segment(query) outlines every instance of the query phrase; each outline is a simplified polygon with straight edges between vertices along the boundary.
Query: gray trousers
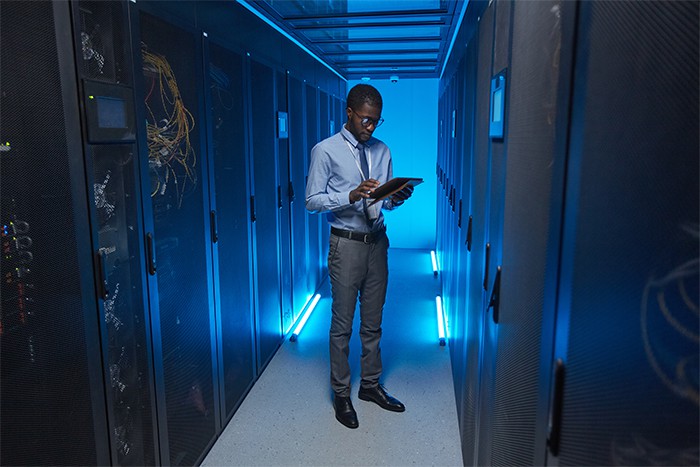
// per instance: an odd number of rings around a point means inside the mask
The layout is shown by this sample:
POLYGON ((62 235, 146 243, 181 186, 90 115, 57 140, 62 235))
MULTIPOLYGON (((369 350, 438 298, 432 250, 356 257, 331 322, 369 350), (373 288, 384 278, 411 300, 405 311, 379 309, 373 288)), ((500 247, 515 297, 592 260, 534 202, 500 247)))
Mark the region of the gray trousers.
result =
POLYGON ((360 335, 362 347, 361 360, 361 386, 367 388, 377 386, 382 369, 380 344, 382 316, 387 289, 388 273, 387 252, 389 243, 385 234, 374 243, 367 244, 362 242, 331 235, 329 248, 328 265, 332 296, 332 316, 329 339, 330 344, 331 387, 337 396, 349 397, 351 377, 348 359, 349 351, 349 344, 358 294, 360 298, 360 335))

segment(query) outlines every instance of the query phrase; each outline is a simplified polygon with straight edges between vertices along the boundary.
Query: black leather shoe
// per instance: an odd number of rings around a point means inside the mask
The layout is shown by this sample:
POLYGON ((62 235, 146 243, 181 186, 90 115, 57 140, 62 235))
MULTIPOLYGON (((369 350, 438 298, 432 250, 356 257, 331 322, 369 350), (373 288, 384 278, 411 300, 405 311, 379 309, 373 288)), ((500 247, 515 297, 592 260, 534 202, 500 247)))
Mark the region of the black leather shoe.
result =
POLYGON ((377 386, 372 388, 367 388, 361 387, 358 394, 359 399, 366 401, 374 402, 386 410, 397 412, 405 412, 405 406, 400 401, 388 394, 384 388, 380 385, 377 386))
POLYGON ((357 415, 353 407, 350 397, 345 397, 335 396, 334 401, 335 415, 337 420, 348 428, 354 429, 359 426, 357 415))

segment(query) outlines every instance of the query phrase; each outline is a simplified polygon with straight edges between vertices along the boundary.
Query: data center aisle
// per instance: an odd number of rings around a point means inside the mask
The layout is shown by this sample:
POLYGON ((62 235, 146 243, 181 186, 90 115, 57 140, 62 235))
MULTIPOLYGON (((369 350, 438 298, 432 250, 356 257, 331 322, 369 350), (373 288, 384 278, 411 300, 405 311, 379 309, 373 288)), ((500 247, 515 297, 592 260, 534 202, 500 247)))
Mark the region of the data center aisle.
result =
POLYGON ((328 353, 328 335, 331 299, 327 281, 322 290, 322 299, 296 342, 285 341, 202 464, 206 466, 273 466, 294 465, 317 466, 347 465, 358 466, 455 466, 462 465, 460 441, 448 349, 438 344, 435 305, 435 297, 439 292, 439 279, 433 276, 429 252, 424 250, 389 249, 390 280, 384 318, 382 348, 384 368, 383 382, 387 390, 406 404, 406 413, 394 413, 382 410, 376 404, 358 400, 360 342, 356 332, 360 321, 356 315, 350 358, 353 377, 352 400, 359 417, 359 429, 347 429, 335 420, 329 386, 328 353))

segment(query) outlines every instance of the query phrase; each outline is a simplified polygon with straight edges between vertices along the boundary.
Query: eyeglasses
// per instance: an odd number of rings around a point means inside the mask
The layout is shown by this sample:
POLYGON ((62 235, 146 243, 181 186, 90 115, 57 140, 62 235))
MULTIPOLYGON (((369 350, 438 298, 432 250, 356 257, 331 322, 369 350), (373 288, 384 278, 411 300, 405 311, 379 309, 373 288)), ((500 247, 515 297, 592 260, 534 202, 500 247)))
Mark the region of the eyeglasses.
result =
POLYGON ((384 121, 384 119, 380 117, 379 119, 373 119, 369 117, 364 117, 358 114, 351 108, 349 109, 356 115, 361 118, 360 122, 363 127, 366 128, 372 125, 376 128, 380 126, 381 126, 384 121))

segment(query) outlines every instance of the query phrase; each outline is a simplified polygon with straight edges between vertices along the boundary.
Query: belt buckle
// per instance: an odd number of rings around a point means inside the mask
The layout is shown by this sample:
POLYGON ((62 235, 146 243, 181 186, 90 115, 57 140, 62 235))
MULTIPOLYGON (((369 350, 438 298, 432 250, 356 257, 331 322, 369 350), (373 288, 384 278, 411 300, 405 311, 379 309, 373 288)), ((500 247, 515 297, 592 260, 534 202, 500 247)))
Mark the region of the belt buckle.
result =
POLYGON ((368 244, 372 243, 371 242, 372 234, 370 233, 368 234, 364 234, 363 237, 363 243, 368 244))

